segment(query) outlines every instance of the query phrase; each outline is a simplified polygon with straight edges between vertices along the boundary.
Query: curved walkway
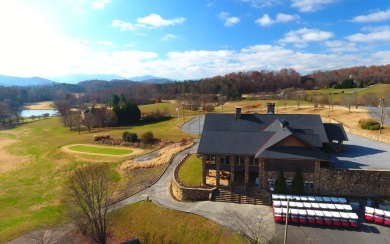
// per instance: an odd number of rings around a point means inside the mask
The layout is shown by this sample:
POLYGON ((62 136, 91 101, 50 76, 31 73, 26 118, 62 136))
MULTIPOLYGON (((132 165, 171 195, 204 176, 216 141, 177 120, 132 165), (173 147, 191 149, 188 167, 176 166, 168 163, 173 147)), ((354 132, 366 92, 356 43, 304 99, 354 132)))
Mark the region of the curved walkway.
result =
POLYGON ((271 208, 267 206, 260 206, 256 205, 227 203, 207 201, 189 202, 181 202, 174 200, 170 193, 170 185, 174 170, 177 165, 186 153, 196 153, 198 144, 196 144, 191 148, 183 151, 176 155, 160 179, 153 185, 128 198, 116 203, 112 210, 118 209, 137 202, 148 199, 164 207, 185 212, 197 214, 203 216, 223 225, 238 231, 242 231, 239 225, 232 223, 239 219, 230 219, 232 218, 227 212, 235 212, 239 215, 235 217, 248 223, 253 223, 256 227, 256 222, 265 221, 265 226, 267 226, 267 230, 257 234, 270 240, 274 234, 274 223, 271 208))

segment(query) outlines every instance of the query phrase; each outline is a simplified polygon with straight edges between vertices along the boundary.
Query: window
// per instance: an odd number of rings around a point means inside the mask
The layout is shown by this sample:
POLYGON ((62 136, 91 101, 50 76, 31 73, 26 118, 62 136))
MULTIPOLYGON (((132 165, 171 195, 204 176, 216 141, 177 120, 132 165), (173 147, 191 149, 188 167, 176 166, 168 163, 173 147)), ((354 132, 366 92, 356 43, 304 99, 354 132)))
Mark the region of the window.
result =
POLYGON ((206 155, 206 163, 213 164, 215 164, 215 155, 206 155))
POLYGON ((289 179, 290 180, 286 180, 286 182, 287 188, 291 189, 293 184, 293 180, 289 179))
POLYGON ((254 160, 254 164, 257 166, 259 166, 260 163, 260 159, 256 158, 254 160))
POLYGON ((311 181, 304 181, 304 188, 307 189, 312 189, 313 187, 313 182, 311 181))
POLYGON ((230 161, 229 156, 220 156, 220 163, 222 164, 229 165, 230 163, 230 161))
POLYGON ((235 164, 238 165, 244 165, 244 157, 240 156, 236 156, 235 159, 235 164))
POLYGON ((250 157, 250 165, 253 166, 258 166, 259 164, 259 159, 252 157, 250 157))
POLYGON ((268 187, 270 188, 274 188, 276 185, 276 179, 275 178, 272 178, 268 179, 268 187))

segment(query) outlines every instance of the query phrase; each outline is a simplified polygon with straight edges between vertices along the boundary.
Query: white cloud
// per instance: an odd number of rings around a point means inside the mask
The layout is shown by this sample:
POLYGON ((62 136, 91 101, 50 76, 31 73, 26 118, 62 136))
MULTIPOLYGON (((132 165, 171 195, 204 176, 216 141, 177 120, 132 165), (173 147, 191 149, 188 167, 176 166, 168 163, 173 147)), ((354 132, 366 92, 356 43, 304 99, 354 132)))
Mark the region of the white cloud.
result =
POLYGON ((156 27, 160 27, 174 25, 183 23, 185 20, 186 19, 182 17, 171 19, 172 20, 164 19, 159 15, 154 13, 147 16, 141 18, 137 18, 137 23, 146 25, 147 26, 156 27))
POLYGON ((254 22, 256 23, 263 26, 271 25, 273 23, 273 19, 272 21, 268 14, 264 14, 261 18, 258 19, 254 22))
POLYGON ((257 8, 270 7, 279 4, 283 3, 283 0, 240 0, 245 3, 249 3, 252 7, 257 8))
POLYGON ((329 51, 338 53, 347 52, 353 52, 358 50, 358 49, 355 43, 351 42, 347 42, 338 40, 334 41, 326 41, 325 44, 328 47, 329 51))
POLYGON ((160 15, 156 14, 150 14, 150 15, 143 17, 137 18, 137 19, 136 23, 132 23, 120 20, 113 20, 112 23, 112 27, 117 27, 122 31, 131 30, 135 30, 143 28, 155 28, 167 26, 172 26, 174 25, 183 23, 185 20, 185 18, 181 17, 176 18, 172 19, 163 19, 160 15))
POLYGON ((112 26, 115 27, 120 27, 118 28, 122 31, 131 30, 135 30, 139 27, 141 27, 136 25, 135 25, 131 23, 120 20, 113 20, 112 22, 112 26))
POLYGON ((372 32, 364 34, 360 33, 359 33, 345 37, 350 41, 357 42, 373 42, 390 41, 390 29, 385 29, 383 30, 374 31, 372 32))
POLYGON ((332 32, 323 31, 316 29, 311 29, 304 28, 286 33, 284 38, 280 40, 280 43, 292 43, 297 47, 304 47, 306 46, 308 42, 318 42, 327 40, 333 36, 332 32))
POLYGON ((230 17, 225 20, 225 24, 223 25, 228 26, 233 26, 233 25, 238 23, 240 20, 238 17, 230 17))
POLYGON ((224 21, 224 26, 225 26, 229 27, 234 25, 240 22, 240 18, 236 17, 230 17, 230 14, 227 12, 220 12, 218 15, 219 18, 224 21))
POLYGON ((262 26, 268 26, 277 23, 284 23, 292 21, 297 20, 300 18, 298 15, 291 15, 280 13, 278 13, 275 19, 271 19, 268 14, 264 14, 261 18, 258 19, 254 22, 262 26))
POLYGON ((313 12, 318 10, 322 8, 326 5, 331 4, 337 1, 338 0, 291 0, 291 6, 295 8, 297 8, 302 12, 313 12))
POLYGON ((160 40, 165 42, 173 40, 177 38, 177 36, 172 34, 168 34, 164 36, 161 38, 162 39, 160 40))
POLYGON ((99 44, 107 46, 111 46, 114 44, 110 41, 106 41, 102 40, 97 42, 99 43, 99 44))
POLYGON ((220 12, 218 15, 218 17, 222 20, 224 20, 230 16, 231 15, 227 12, 220 12))
POLYGON ((365 22, 374 22, 385 21, 390 19, 390 9, 389 9, 385 11, 378 11, 367 15, 363 15, 357 16, 351 19, 352 22, 360 22, 358 23, 365 22))
POLYGON ((95 9, 104 9, 105 5, 109 4, 112 1, 110 0, 95 0, 92 4, 92 8, 95 9))

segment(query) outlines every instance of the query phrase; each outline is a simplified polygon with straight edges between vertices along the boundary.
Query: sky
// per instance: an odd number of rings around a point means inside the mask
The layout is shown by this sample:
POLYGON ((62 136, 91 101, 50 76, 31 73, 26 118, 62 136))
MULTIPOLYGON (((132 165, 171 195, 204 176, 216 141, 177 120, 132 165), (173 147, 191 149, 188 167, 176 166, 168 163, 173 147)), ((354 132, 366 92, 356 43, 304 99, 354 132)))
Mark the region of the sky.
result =
POLYGON ((235 72, 256 70, 277 71, 283 68, 293 68, 303 75, 318 70, 323 71, 362 65, 381 65, 390 64, 390 1, 384 0, 188 0, 0 0, 0 75, 30 77, 34 76, 49 77, 73 74, 114 74, 126 77, 149 75, 177 80, 198 79, 235 72))

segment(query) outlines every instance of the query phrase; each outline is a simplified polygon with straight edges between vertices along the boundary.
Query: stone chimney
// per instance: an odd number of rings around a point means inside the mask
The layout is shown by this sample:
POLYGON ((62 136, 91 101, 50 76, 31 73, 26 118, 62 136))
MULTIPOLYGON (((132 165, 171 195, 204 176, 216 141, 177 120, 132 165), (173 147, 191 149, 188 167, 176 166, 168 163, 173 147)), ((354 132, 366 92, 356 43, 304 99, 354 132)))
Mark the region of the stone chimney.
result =
POLYGON ((236 107, 236 112, 235 117, 236 119, 240 119, 241 117, 241 107, 236 107))
POLYGON ((267 103, 267 114, 275 114, 275 103, 267 103))

